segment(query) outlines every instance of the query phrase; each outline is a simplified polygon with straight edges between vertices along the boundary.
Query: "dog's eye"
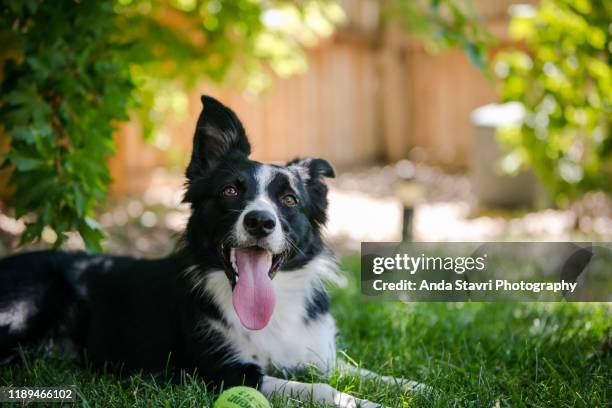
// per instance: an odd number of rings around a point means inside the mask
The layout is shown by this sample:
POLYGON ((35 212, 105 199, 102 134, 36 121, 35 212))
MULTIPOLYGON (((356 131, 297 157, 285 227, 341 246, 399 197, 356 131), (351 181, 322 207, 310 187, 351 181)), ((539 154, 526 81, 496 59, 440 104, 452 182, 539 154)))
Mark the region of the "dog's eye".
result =
POLYGON ((234 197, 238 195, 238 192, 235 187, 231 186, 227 186, 223 189, 222 194, 222 196, 225 197, 234 197))
POLYGON ((281 201, 286 205, 289 206, 293 206, 297 205, 298 201, 296 197, 292 194, 287 194, 281 197, 281 201))

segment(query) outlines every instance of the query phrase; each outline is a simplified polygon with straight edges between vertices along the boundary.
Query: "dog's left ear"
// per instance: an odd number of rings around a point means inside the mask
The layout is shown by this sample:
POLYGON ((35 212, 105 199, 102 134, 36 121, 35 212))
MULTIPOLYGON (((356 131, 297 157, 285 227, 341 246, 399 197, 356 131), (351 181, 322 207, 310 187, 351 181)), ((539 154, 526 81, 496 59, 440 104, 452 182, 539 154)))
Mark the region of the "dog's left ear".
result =
POLYGON ((197 123, 193 143, 192 157, 186 172, 187 178, 191 180, 214 170, 225 156, 231 153, 238 153, 247 157, 250 153, 250 146, 242 124, 234 112, 214 98, 204 95, 201 99, 203 107, 197 123))
POLYGON ((304 159, 295 159, 287 163, 288 168, 293 171, 297 172, 306 185, 306 189, 310 198, 312 210, 309 215, 316 229, 321 227, 327 220, 327 216, 326 212, 328 204, 327 194, 328 188, 323 179, 324 177, 335 178, 335 172, 330 163, 325 160, 317 158, 306 158, 304 159))
POLYGON ((335 178, 335 172, 331 164, 326 160, 318 158, 297 158, 287 163, 287 166, 296 169, 304 181, 308 183, 310 181, 320 180, 322 177, 335 178))

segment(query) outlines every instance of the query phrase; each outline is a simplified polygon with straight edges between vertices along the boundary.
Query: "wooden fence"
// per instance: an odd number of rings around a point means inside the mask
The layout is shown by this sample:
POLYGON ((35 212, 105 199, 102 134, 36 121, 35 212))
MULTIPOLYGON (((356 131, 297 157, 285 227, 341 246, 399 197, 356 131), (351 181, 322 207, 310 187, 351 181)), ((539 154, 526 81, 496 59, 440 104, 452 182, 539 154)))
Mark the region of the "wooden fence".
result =
MULTIPOLYGON (((201 107, 198 95, 205 93, 213 95, 234 109, 245 125, 253 146, 254 157, 259 160, 281 162, 297 156, 319 156, 327 158, 340 168, 356 166, 383 160, 392 161, 407 157, 456 168, 467 166, 471 137, 470 112, 476 107, 496 100, 495 86, 470 64, 461 50, 452 50, 433 56, 426 52, 422 43, 409 38, 397 27, 379 27, 378 2, 373 0, 344 1, 349 23, 332 37, 309 51, 309 69, 306 74, 276 81, 270 91, 257 99, 245 98, 241 93, 202 83, 189 97, 189 113, 188 118, 169 127, 172 148, 179 160, 179 166, 185 164, 189 156, 194 126, 201 107)), ((154 168, 168 165, 167 153, 142 141, 137 123, 133 122, 123 127, 117 135, 118 151, 110 163, 115 181, 112 191, 116 194, 141 193, 151 182, 154 168)), ((507 10, 510 0, 489 0, 479 5, 489 28, 496 34, 504 35, 508 21, 507 10)))

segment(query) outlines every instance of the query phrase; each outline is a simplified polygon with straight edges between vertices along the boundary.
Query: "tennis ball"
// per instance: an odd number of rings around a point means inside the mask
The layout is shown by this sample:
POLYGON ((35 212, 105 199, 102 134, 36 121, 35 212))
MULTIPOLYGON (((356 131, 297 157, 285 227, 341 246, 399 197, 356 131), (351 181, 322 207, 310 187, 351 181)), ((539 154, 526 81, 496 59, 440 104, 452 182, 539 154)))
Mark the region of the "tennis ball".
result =
POLYGON ((271 407, 265 396, 258 391, 256 389, 244 386, 239 386, 228 389, 221 394, 214 404, 212 408, 271 408, 271 407))

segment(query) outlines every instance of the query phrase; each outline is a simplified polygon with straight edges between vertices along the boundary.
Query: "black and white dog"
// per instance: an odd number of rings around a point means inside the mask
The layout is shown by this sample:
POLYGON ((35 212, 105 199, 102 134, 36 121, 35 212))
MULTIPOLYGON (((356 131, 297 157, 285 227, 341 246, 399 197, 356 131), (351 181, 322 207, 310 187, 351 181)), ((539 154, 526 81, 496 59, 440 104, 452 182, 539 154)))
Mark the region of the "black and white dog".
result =
MULTIPOLYGON (((192 157, 186 173, 188 182, 185 198, 192 210, 181 248, 167 258, 156 260, 50 251, 19 254, 0 260, 0 361, 9 362, 20 346, 29 346, 51 341, 68 343, 95 366, 108 366, 127 372, 134 370, 154 373, 184 370, 197 373, 205 382, 226 387, 243 384, 258 388, 266 395, 279 394, 345 407, 378 405, 340 392, 325 384, 306 384, 273 377, 268 374, 293 372, 308 367, 317 367, 325 373, 336 366, 335 323, 328 311, 329 301, 323 282, 336 274, 336 262, 322 240, 321 229, 326 221, 327 189, 323 178, 334 177, 334 169, 323 159, 297 159, 284 166, 264 164, 249 159, 250 146, 241 123, 232 111, 213 98, 205 96, 194 136, 192 157)), ((382 376, 344 364, 342 369, 349 374, 372 377, 408 388, 419 388, 417 383, 382 376)))

